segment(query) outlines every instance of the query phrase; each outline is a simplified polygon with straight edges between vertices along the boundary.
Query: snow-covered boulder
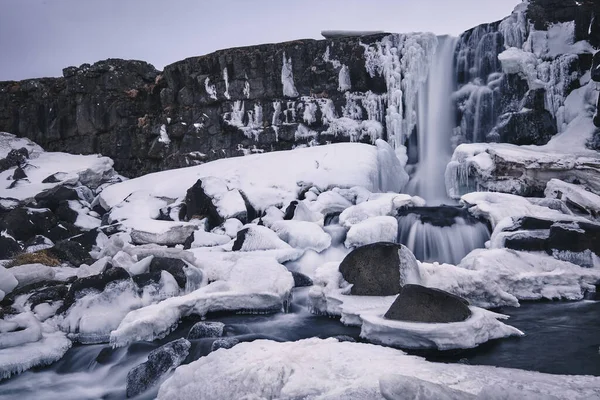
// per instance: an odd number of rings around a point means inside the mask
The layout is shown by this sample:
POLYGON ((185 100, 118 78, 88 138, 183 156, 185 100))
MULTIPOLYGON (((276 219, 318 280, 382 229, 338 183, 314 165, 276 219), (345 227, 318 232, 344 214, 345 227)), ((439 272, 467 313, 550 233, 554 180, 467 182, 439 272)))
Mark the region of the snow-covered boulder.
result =
POLYGON ((559 199, 568 205, 577 208, 578 210, 585 211, 595 217, 600 216, 600 196, 588 190, 583 186, 569 183, 556 179, 551 179, 547 184, 544 193, 547 198, 552 198, 559 199))
POLYGON ((348 228, 371 217, 382 216, 395 216, 398 210, 405 207, 424 206, 425 204, 424 200, 416 196, 413 197, 405 194, 385 193, 381 194, 371 194, 367 200, 344 210, 339 216, 340 224, 348 228))
POLYGON ((331 238, 317 223, 292 219, 292 220, 275 221, 270 228, 284 241, 294 248, 305 249, 310 249, 320 253, 331 245, 331 238))
POLYGON ((273 231, 263 226, 251 224, 245 227, 237 233, 237 237, 233 245, 233 251, 250 251, 263 250, 286 249, 291 247, 285 242, 273 231))
POLYGON ((5 267, 0 265, 0 299, 1 301, 4 297, 15 289, 19 283, 10 270, 5 268, 5 267))
POLYGON ((41 264, 26 264, 13 267, 9 270, 18 282, 17 288, 21 288, 28 285, 44 281, 50 281, 55 279, 55 270, 49 266, 41 264))
POLYGON ((219 337, 223 335, 225 324, 221 322, 206 322, 202 321, 197 323, 193 325, 188 334, 188 340, 192 340, 206 338, 219 337))
POLYGON ((380 242, 395 242, 398 237, 398 222, 396 218, 391 216, 376 216, 365 220, 351 226, 347 233, 345 244, 346 248, 354 248, 380 242))
MULTIPOLYGON (((407 355, 402 351, 369 344, 342 342, 332 338, 324 340, 315 338, 292 342, 277 343, 273 341, 261 340, 240 344, 226 351, 220 350, 181 367, 159 389, 158 399, 181 399, 199 397, 205 400, 244 397, 289 399, 315 397, 333 399, 383 399, 379 383, 384 381, 387 394, 395 387, 396 381, 388 377, 392 365, 394 373, 444 386, 476 396, 490 386, 501 387, 519 394, 526 388, 541 397, 558 396, 565 398, 592 398, 598 395, 600 378, 589 376, 564 376, 486 366, 477 366, 428 362, 423 358, 407 355), (220 373, 214 376, 217 369, 220 373)), ((404 393, 405 397, 414 398, 418 393, 404 393)))
POLYGON ((391 243, 376 243, 357 248, 347 255, 338 267, 345 281, 353 284, 350 294, 364 296, 386 296, 398 294, 402 286, 409 283, 421 284, 421 277, 417 262, 411 252, 403 245, 391 243))
POLYGON ((218 234, 201 230, 195 230, 186 241, 184 245, 184 249, 203 247, 211 247, 223 245, 231 241, 231 237, 224 234, 218 234))
POLYGON ((28 178, 20 180, 18 184, 11 188, 12 178, 17 167, 13 167, 0 172, 0 182, 3 182, 2 190, 3 196, 20 200, 31 199, 43 191, 65 183, 75 185, 80 184, 94 189, 104 183, 116 178, 116 173, 113 168, 113 161, 109 158, 96 155, 76 155, 58 152, 46 152, 34 143, 25 138, 18 138, 14 135, 1 132, 0 137, 0 147, 3 153, 11 149, 16 149, 24 147, 28 149, 29 157, 22 168, 28 178), (52 175, 56 179, 46 179, 52 175))
POLYGON ((517 329, 503 323, 498 319, 506 319, 506 316, 475 307, 467 307, 471 315, 465 321, 445 323, 430 323, 399 321, 390 319, 383 316, 380 310, 372 310, 359 314, 362 321, 361 337, 373 343, 408 349, 434 349, 441 350, 473 348, 487 341, 512 336, 523 336, 522 332, 517 329))

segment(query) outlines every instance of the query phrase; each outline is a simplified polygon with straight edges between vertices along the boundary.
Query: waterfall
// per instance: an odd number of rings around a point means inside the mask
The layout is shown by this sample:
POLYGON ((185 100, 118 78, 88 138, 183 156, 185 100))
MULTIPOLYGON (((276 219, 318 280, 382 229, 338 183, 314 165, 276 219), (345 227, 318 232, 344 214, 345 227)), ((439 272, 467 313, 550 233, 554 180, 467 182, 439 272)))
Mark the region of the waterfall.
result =
POLYGON ((452 154, 451 137, 455 123, 452 98, 452 94, 455 88, 454 56, 457 39, 449 36, 438 37, 438 46, 429 73, 427 80, 419 92, 418 147, 419 162, 414 175, 407 188, 408 192, 424 198, 431 204, 440 204, 448 201, 444 178, 444 172, 452 154))
POLYGON ((490 233, 486 224, 471 216, 466 209, 446 206, 438 207, 414 208, 400 213, 398 220, 398 242, 408 247, 419 261, 448 263, 457 265, 468 253, 477 248, 483 248, 486 241, 490 239, 490 233))

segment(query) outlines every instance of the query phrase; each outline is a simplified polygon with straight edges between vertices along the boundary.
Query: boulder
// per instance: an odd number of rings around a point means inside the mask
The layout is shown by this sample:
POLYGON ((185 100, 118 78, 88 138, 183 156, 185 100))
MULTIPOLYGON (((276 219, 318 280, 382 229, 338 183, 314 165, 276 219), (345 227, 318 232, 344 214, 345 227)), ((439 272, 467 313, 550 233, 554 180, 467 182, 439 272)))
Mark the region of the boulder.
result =
POLYGON ((44 303, 48 303, 60 301, 64 299, 68 293, 68 289, 66 285, 62 284, 53 285, 34 291, 30 296, 27 301, 28 305, 29 303, 32 310, 38 305, 44 303))
POLYGON ((239 339, 233 338, 222 338, 220 339, 216 339, 212 344, 211 348, 211 352, 215 351, 219 349, 229 349, 240 343, 239 339))
POLYGON ((55 212, 56 216, 62 221, 64 221, 73 224, 76 222, 79 215, 76 211, 71 208, 68 200, 61 200, 55 212))
POLYGON ((186 210, 186 218, 189 220, 193 218, 201 219, 206 217, 208 221, 208 229, 210 230, 222 224, 225 220, 218 212, 217 208, 213 203, 211 198, 205 192, 202 186, 202 180, 199 179, 187 192, 185 200, 186 210))
POLYGON ((351 289, 351 295, 378 296, 391 296, 399 293, 402 286, 408 283, 419 283, 421 279, 418 263, 409 249, 402 245, 393 243, 380 242, 356 248, 346 256, 340 265, 339 269, 344 279, 353 285, 351 289))
POLYGON ((76 267, 78 267, 90 259, 90 255, 81 244, 75 241, 69 240, 63 240, 58 242, 50 249, 48 251, 62 261, 68 262, 69 263, 76 267))
POLYGON ((195 324, 190 330, 188 334, 188 340, 219 337, 223 336, 223 331, 226 324, 219 322, 206 322, 202 321, 195 324))
POLYGON ((187 264, 183 260, 175 258, 157 257, 153 257, 149 267, 149 272, 152 273, 159 272, 163 270, 170 273, 175 279, 180 288, 185 288, 187 280, 187 277, 185 273, 185 269, 187 268, 187 264))
POLYGON ((163 376, 180 365, 188 355, 192 344, 188 340, 181 338, 166 344, 149 353, 147 361, 130 370, 127 376, 126 396, 129 398, 139 395, 158 383, 163 376))
POLYGON ((13 174, 13 175, 12 179, 15 181, 27 178, 27 176, 25 172, 22 167, 20 167, 20 166, 16 168, 13 174))
POLYGON ((48 210, 43 210, 23 208, 16 208, 1 216, 0 217, 0 231, 8 230, 15 239, 21 241, 25 241, 37 235, 45 235, 52 228, 56 226, 57 220, 55 216, 48 210))
POLYGON ((112 282, 130 279, 130 276, 125 269, 117 267, 107 268, 107 270, 100 274, 76 279, 70 287, 63 304, 57 313, 62 313, 69 309, 73 304, 77 298, 77 294, 87 289, 93 289, 102 292, 108 284, 112 282))
POLYGON ((447 292, 437 289, 428 288, 420 285, 407 284, 402 287, 400 293, 392 305, 386 313, 385 318, 393 320, 413 322, 432 323, 443 323, 460 322, 465 320, 470 317, 471 313, 466 300, 447 292))
POLYGON ((19 149, 13 149, 9 151, 6 157, 0 160, 0 173, 11 168, 19 166, 25 162, 29 156, 29 151, 25 148, 21 148, 19 149))
POLYGON ((594 54, 591 71, 591 78, 596 82, 600 82, 600 51, 599 51, 594 54))
POLYGON ((7 231, 0 231, 0 260, 4 260, 8 259, 21 252, 23 249, 19 242, 14 239, 11 235, 9 235, 7 231))
POLYGON ((37 252, 43 250, 48 249, 54 246, 54 243, 48 238, 44 236, 40 235, 36 235, 25 242, 24 246, 27 252, 37 252))
POLYGON ((313 280, 309 277, 299 272, 294 271, 290 271, 294 279, 294 287, 306 287, 313 286, 313 280))
POLYGON ((60 185, 44 191, 40 193, 35 196, 35 200, 39 208, 48 208, 53 211, 56 211, 60 205, 62 201, 73 200, 78 200, 79 198, 78 192, 73 188, 62 185, 60 185))
POLYGON ((285 249, 291 249, 289 245, 279 238, 277 234, 268 228, 260 225, 248 225, 247 227, 238 231, 232 249, 234 251, 253 251, 262 250, 285 249))

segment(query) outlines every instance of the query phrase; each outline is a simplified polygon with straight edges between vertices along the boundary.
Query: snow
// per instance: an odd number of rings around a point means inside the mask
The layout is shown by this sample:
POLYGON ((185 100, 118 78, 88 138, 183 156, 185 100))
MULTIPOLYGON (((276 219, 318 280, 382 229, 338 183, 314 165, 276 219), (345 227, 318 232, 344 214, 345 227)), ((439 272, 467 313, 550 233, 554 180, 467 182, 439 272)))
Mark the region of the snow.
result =
POLYGON ((317 224, 313 222, 294 220, 276 221, 270 227, 280 238, 294 248, 303 249, 310 249, 317 252, 321 252, 328 248, 331 244, 331 237, 317 224))
POLYGON ((70 209, 78 213, 78 215, 74 225, 84 230, 91 230, 100 227, 101 223, 101 220, 90 215, 91 211, 89 207, 85 205, 82 201, 73 200, 69 200, 68 203, 70 209))
POLYGON ((396 242, 398 235, 398 222, 396 218, 391 216, 376 216, 365 220, 351 226, 347 234, 345 245, 347 248, 358 247, 373 243, 382 242, 396 242))
POLYGON ((14 147, 24 146, 35 150, 27 161, 24 170, 28 178, 20 181, 14 188, 9 188, 13 181, 12 177, 16 168, 11 168, 0 173, 1 190, 3 197, 8 197, 19 200, 31 199, 40 192, 58 186, 62 182, 54 183, 41 183, 49 176, 58 172, 62 173, 61 181, 73 184, 79 183, 92 188, 96 188, 104 181, 116 176, 113 166, 113 162, 110 158, 97 155, 75 155, 59 152, 43 152, 38 146, 27 140, 17 138, 13 135, 6 133, 0 133, 0 148, 7 153, 14 147))
POLYGON ((54 268, 43 264, 26 264, 13 267, 10 270, 11 273, 18 282, 17 288, 21 288, 28 285, 43 281, 49 281, 54 280, 55 276, 54 268))
POLYGON ((191 248, 206 247, 210 247, 223 245, 231 241, 231 237, 225 235, 207 232, 198 230, 193 233, 194 236, 191 244, 191 248))
POLYGON ((111 332, 110 342, 115 346, 122 346, 137 340, 152 340, 164 337, 176 327, 180 319, 189 315, 205 316, 208 312, 246 310, 255 312, 281 310, 288 301, 294 282, 292 275, 286 268, 270 257, 245 257, 225 266, 220 270, 214 282, 183 296, 169 298, 157 304, 152 305, 129 312, 116 329, 111 332))
POLYGON ((11 150, 17 150, 23 148, 27 149, 29 154, 30 158, 36 158, 39 154, 45 151, 38 145, 32 141, 26 138, 19 138, 12 134, 4 132, 0 132, 0 159, 5 159, 11 150))
POLYGON ((338 91, 343 92, 349 91, 352 87, 349 68, 345 65, 342 65, 342 66, 339 73, 338 80, 339 82, 338 87, 338 91))
POLYGON ((223 70, 223 79, 225 83, 225 90, 224 94, 225 98, 229 100, 231 97, 229 93, 229 82, 228 71, 226 67, 223 70))
POLYGON ((361 313, 360 317, 362 321, 361 337, 373 343, 409 349, 433 349, 444 350, 473 348, 490 340, 514 336, 523 336, 522 332, 499 321, 506 318, 506 316, 471 306, 470 309, 472 314, 466 321, 450 323, 423 323, 389 320, 383 316, 387 309, 361 313))
POLYGON ((226 219, 239 217, 241 215, 245 215, 247 210, 244 200, 238 189, 229 190, 225 181, 217 177, 209 177, 202 178, 202 187, 206 194, 211 198, 213 203, 217 208, 219 215, 226 219))
POLYGON ((6 269, 4 266, 0 265, 0 301, 4 298, 6 294, 8 294, 14 290, 17 286, 19 282, 14 276, 10 269, 6 269))
POLYGON ((5 379, 15 374, 18 374, 36 366, 43 366, 51 364, 63 357, 63 356, 71 346, 71 341, 67 339, 64 333, 60 332, 43 332, 41 340, 25 344, 18 347, 0 349, 0 377, 5 379))
POLYGON ((166 145, 168 145, 172 142, 171 141, 168 135, 166 126, 164 123, 160 128, 160 135, 158 141, 166 145))
POLYGON ((278 206, 286 205, 296 199, 301 189, 309 184, 323 190, 334 186, 345 187, 362 186, 371 191, 399 191, 403 185, 403 169, 399 161, 380 155, 394 151, 384 142, 379 142, 379 147, 354 143, 344 143, 261 154, 251 155, 239 158, 222 159, 196 166, 150 174, 107 187, 100 195, 100 203, 106 210, 116 206, 123 207, 125 199, 134 206, 123 211, 119 218, 129 218, 135 215, 145 220, 158 217, 158 210, 167 203, 151 199, 162 198, 176 199, 184 197, 187 190, 200 179, 210 176, 218 177, 226 181, 229 189, 238 189, 244 192, 253 206, 262 211, 273 205, 278 206), (146 194, 145 200, 137 202, 131 200, 138 194, 146 194), (156 203, 151 205, 147 203, 148 199, 156 203), (139 211, 142 206, 148 211, 139 211), (134 196, 128 198, 133 192, 134 196))
POLYGON ((291 247, 274 232, 270 229, 259 225, 250 224, 243 227, 248 230, 245 235, 240 251, 246 252, 251 251, 263 250, 286 249, 291 247))
POLYGON ((13 347, 17 347, 24 344, 39 341, 42 337, 42 326, 36 317, 32 313, 26 312, 28 313, 22 313, 12 317, 10 316, 0 321, 0 350, 13 347))
POLYGON ((292 65, 292 61, 291 57, 287 59, 284 51, 283 56, 283 61, 281 73, 281 82, 283 86, 283 96, 290 97, 294 98, 299 96, 299 95, 295 87, 293 73, 292 65))
POLYGON ((538 57, 531 52, 527 52, 517 48, 511 47, 498 55, 504 73, 509 74, 518 74, 528 82, 529 89, 536 89, 544 87, 544 83, 538 79, 538 76, 536 68, 538 64, 538 57))
POLYGON ((564 182, 557 179, 551 179, 547 185, 544 193, 547 198, 555 198, 566 202, 570 201, 595 214, 600 214, 600 196, 589 191, 583 186, 564 182))
POLYGON ((343 211, 347 208, 352 206, 354 204, 337 192, 333 191, 327 191, 319 194, 316 200, 307 205, 312 211, 320 213, 323 215, 327 215, 333 213, 339 213, 343 211))
POLYGON ((395 215, 400 208, 416 206, 424 206, 425 202, 421 198, 403 194, 387 193, 381 194, 371 194, 367 201, 361 203, 348 208, 341 213, 339 218, 340 224, 348 228, 365 220, 372 217, 383 216, 390 216, 395 215))
MULTIPOLYGON (((395 349, 360 343, 340 342, 333 338, 323 339, 312 338, 293 342, 281 343, 265 340, 241 343, 230 349, 220 349, 190 364, 179 367, 171 378, 161 385, 157 398, 173 400, 192 398, 201 398, 205 400, 229 398, 267 398, 290 399, 310 398, 329 399, 382 399, 380 384, 388 394, 400 385, 397 375, 405 376, 400 381, 405 383, 407 379, 416 382, 415 378, 456 390, 466 396, 499 387, 521 394, 524 388, 542 398, 557 396, 564 398, 593 398, 599 396, 600 378, 588 376, 564 376, 502 368, 456 364, 433 363, 395 349), (390 376, 390 368, 396 375, 390 376), (213 371, 220 371, 216 377, 213 371)), ((416 398, 416 393, 401 392, 402 398, 416 398)))
POLYGON ((206 93, 208 94, 211 99, 217 100, 217 93, 215 85, 210 84, 210 79, 207 77, 204 82, 205 86, 206 93))

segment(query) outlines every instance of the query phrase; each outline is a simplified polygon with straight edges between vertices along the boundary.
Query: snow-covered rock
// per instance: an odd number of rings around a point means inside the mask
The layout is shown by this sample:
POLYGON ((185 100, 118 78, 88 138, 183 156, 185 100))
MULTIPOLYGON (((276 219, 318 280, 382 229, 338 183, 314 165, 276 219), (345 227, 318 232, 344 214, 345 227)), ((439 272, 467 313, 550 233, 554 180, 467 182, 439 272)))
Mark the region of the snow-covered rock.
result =
POLYGON ((55 271, 53 267, 41 264, 26 264, 13 267, 9 270, 17 280, 18 284, 17 288, 21 288, 27 285, 37 283, 37 282, 54 280, 55 276, 55 271))
POLYGON ((369 244, 380 242, 396 242, 398 235, 398 222, 396 218, 391 216, 376 216, 365 220, 351 226, 347 233, 345 244, 346 248, 351 248, 363 246, 369 244))
POLYGON ((191 315, 205 316, 208 312, 224 311, 275 312, 286 309, 289 300, 290 292, 294 285, 293 277, 287 269, 272 258, 248 256, 222 266, 219 270, 213 273, 214 282, 183 296, 169 298, 161 302, 129 312, 116 329, 111 332, 110 341, 114 346, 122 346, 137 340, 152 340, 164 337, 176 327, 181 318, 191 315))
POLYGON ((11 272, 10 269, 6 269, 5 267, 0 265, 0 299, 1 301, 4 297, 15 289, 19 283, 18 281, 11 272))
POLYGON ((38 146, 27 139, 17 137, 11 134, 1 132, 0 137, 0 146, 3 155, 12 149, 24 147, 29 149, 29 157, 23 170, 27 174, 27 179, 20 180, 18 185, 11 187, 12 177, 16 168, 10 168, 0 173, 0 182, 4 182, 2 188, 3 197, 8 197, 20 200, 30 199, 43 191, 65 183, 80 184, 91 188, 95 188, 117 176, 113 168, 113 162, 110 158, 97 155, 75 155, 58 152, 45 152, 38 146), (44 182, 51 174, 60 173, 60 180, 56 182, 44 182))
POLYGON ((280 239, 278 235, 270 229, 259 225, 250 224, 246 226, 238 232, 237 237, 233 245, 233 251, 250 251, 263 250, 286 249, 291 247, 287 243, 280 239))
POLYGON ((424 206, 425 204, 424 200, 416 196, 413 197, 405 194, 384 193, 382 194, 371 194, 366 201, 361 202, 344 210, 339 216, 340 224, 348 228, 371 217, 384 216, 394 216, 398 210, 405 207, 424 206))
MULTIPOLYGON (((380 381, 388 393, 399 384, 389 376, 391 365, 394 373, 423 380, 469 394, 476 395, 491 386, 513 389, 513 393, 520 393, 526 388, 541 398, 549 396, 559 396, 565 398, 593 398, 599 395, 600 378, 588 376, 563 376, 495 367, 437 363, 429 362, 422 358, 408 355, 399 350, 362 343, 341 342, 331 339, 311 339, 281 343, 261 339, 250 343, 241 343, 229 350, 219 350, 190 364, 179 367, 172 376, 160 387, 158 399, 180 399, 199 397, 206 400, 228 398, 273 398, 288 399, 313 397, 326 399, 383 399, 380 387, 380 381), (214 371, 220 372, 216 377, 214 371)), ((404 393, 405 397, 412 398, 418 393, 404 393)))
POLYGON ((362 321, 361 337, 373 343, 409 349, 432 349, 445 350, 463 348, 472 348, 490 340, 513 336, 522 336, 522 332, 499 321, 508 317, 476 307, 469 307, 472 314, 466 321, 447 323, 423 323, 391 320, 384 317, 380 310, 372 310, 359 314, 362 321))
POLYGON ((231 241, 231 237, 224 234, 219 234, 208 232, 201 230, 194 231, 190 241, 189 246, 191 248, 206 247, 210 247, 223 245, 231 241))
POLYGON ((551 179, 547 184, 544 193, 547 198, 552 198, 559 199, 567 204, 575 207, 581 210, 585 210, 593 216, 600 216, 600 196, 592 192, 587 190, 582 186, 569 183, 556 179, 551 179))
POLYGON ((296 220, 290 220, 276 221, 271 225, 271 229, 284 241, 294 248, 305 249, 310 249, 320 253, 331 245, 331 238, 318 224, 311 222, 296 220))

